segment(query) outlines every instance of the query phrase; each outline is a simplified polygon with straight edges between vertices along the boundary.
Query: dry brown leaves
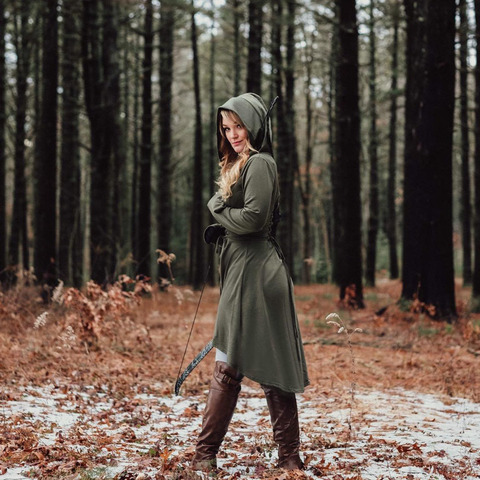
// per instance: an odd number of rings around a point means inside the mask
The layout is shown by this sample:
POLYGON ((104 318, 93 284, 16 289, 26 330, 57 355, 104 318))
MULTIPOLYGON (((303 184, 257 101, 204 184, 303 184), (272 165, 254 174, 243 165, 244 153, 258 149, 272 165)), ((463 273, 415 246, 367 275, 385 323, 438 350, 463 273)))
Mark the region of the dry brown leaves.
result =
MULTIPOLYGON (((55 384, 69 395, 69 385, 74 383, 77 389, 88 388, 117 399, 112 408, 118 412, 136 408, 123 397, 132 391, 171 395, 199 294, 186 287, 169 286, 164 292, 153 288, 146 282, 123 277, 106 291, 91 282, 81 291, 69 288, 59 293, 56 301, 46 308, 38 300, 38 290, 26 285, 0 295, 0 399, 14 399, 25 386, 55 384), (44 322, 34 322, 47 311, 44 322)), ((295 291, 298 311, 312 385, 305 393, 306 400, 329 394, 355 385, 385 389, 399 387, 468 398, 480 403, 480 316, 468 313, 469 290, 458 287, 457 295, 461 316, 456 324, 451 325, 433 320, 421 309, 401 310, 397 303, 400 293, 400 283, 392 281, 382 281, 377 288, 365 290, 366 309, 349 309, 337 303, 338 289, 330 285, 296 286, 295 291), (334 311, 340 316, 348 334, 327 324, 326 316, 334 311)), ((0 474, 6 467, 24 462, 42 472, 42 478, 65 478, 101 461, 68 448, 71 443, 93 442, 100 448, 110 449, 114 457, 117 442, 135 442, 135 432, 128 428, 121 429, 116 437, 99 434, 91 440, 78 431, 58 439, 53 446, 41 446, 38 442, 39 426, 20 419, 2 422, 0 417, 0 474)), ((212 334, 218 297, 218 288, 206 288, 187 356, 188 361, 206 344, 212 334)), ((189 457, 179 458, 169 448, 159 448, 135 459, 138 465, 158 468, 155 478, 195 479, 197 474, 177 468, 189 457)), ((207 359, 191 374, 183 388, 186 396, 203 392, 209 384, 212 360, 207 359)), ((271 471, 263 464, 259 452, 252 451, 251 478, 280 479, 307 478, 300 472, 271 471)), ((395 461, 420 462, 421 446, 416 444, 397 444, 399 456, 395 461)), ((319 477, 336 474, 341 466, 317 460, 314 473, 319 477)), ((129 473, 126 469, 116 480, 141 479, 141 468, 129 473)), ((201 412, 191 405, 183 414, 188 418, 197 418, 201 412)), ((448 468, 434 463, 432 470, 449 478, 448 468)), ((337 478, 359 480, 360 475, 344 471, 337 478)), ((111 425, 114 420, 110 412, 103 412, 101 420, 111 425)), ((349 408, 348 399, 339 399, 334 408, 349 408)), ((373 438, 370 453, 373 459, 380 445, 373 438)), ((326 440, 319 440, 319 449, 331 448, 326 440)), ((149 422, 146 414, 129 421, 149 422)), ((339 435, 335 442, 345 441, 350 433, 346 429, 344 439, 339 435)), ((229 478, 225 472, 219 471, 216 478, 229 478)))

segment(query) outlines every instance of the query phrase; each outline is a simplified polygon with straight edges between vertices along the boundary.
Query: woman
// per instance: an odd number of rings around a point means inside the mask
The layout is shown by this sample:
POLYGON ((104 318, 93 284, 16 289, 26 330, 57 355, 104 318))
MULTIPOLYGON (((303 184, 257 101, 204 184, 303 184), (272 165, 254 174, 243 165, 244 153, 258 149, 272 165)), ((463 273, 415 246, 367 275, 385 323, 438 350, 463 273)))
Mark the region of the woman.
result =
POLYGON ((264 391, 271 417, 275 441, 279 447, 279 468, 298 469, 304 467, 299 455, 299 427, 295 392, 302 392, 309 382, 303 349, 293 299, 292 284, 279 247, 274 238, 275 224, 278 216, 279 190, 276 165, 272 155, 272 141, 271 126, 266 107, 262 99, 257 94, 247 93, 229 100, 218 109, 217 142, 221 168, 218 193, 209 200, 208 207, 218 224, 208 227, 204 237, 209 244, 215 242, 220 253, 220 280, 221 292, 213 341, 216 352, 216 362, 200 433, 193 462, 193 468, 205 470, 216 468, 216 455, 226 433, 235 408, 243 375, 259 383, 264 391))

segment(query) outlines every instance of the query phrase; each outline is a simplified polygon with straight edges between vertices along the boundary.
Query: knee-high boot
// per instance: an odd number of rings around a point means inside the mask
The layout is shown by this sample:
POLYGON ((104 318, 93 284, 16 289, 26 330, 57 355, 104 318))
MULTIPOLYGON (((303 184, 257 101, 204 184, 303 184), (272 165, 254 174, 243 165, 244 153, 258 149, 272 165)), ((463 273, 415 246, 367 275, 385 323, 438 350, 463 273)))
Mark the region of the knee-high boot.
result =
POLYGON ((299 469, 303 469, 304 465, 299 455, 300 441, 299 436, 300 436, 296 398, 294 393, 289 392, 285 392, 278 388, 262 385, 266 398, 270 413, 273 430, 274 439, 278 446, 278 454, 279 456, 278 467, 290 470, 299 469))
POLYGON ((212 379, 205 409, 201 432, 197 442, 195 455, 192 462, 192 468, 199 470, 209 470, 217 467, 216 456, 226 433, 234 412, 241 386, 240 384, 242 377, 236 370, 224 362, 217 361, 215 365, 214 374, 212 379))

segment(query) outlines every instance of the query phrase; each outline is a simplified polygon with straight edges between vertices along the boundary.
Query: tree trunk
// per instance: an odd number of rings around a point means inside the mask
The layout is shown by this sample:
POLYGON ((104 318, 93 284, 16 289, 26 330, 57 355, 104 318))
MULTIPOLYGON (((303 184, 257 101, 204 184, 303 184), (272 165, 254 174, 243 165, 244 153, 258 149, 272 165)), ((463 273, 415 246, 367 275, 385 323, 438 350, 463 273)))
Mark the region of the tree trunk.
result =
POLYGON ((5 6, 6 0, 0 0, 0 283, 3 283, 5 276, 5 269, 7 265, 6 250, 7 235, 6 212, 6 119, 6 88, 5 37, 7 20, 5 16, 5 6))
POLYGON ((107 135, 107 127, 108 119, 105 106, 105 73, 103 69, 103 59, 101 27, 103 20, 100 16, 100 5, 99 0, 83 0, 84 14, 82 37, 82 51, 85 101, 90 124, 91 150, 90 175, 90 267, 92 280, 100 284, 105 284, 111 281, 113 272, 111 263, 112 255, 112 225, 113 207, 111 198, 112 182, 112 170, 109 139, 107 135))
POLYGON ((275 93, 280 99, 275 108, 277 130, 276 134, 277 142, 277 153, 276 158, 278 169, 280 189, 280 208, 282 217, 278 227, 278 239, 290 269, 292 265, 294 256, 292 243, 293 215, 292 209, 293 201, 294 165, 290 150, 290 132, 287 123, 287 114, 288 108, 286 104, 288 100, 284 94, 284 84, 283 79, 285 75, 282 51, 283 44, 282 39, 282 28, 284 21, 283 4, 282 0, 272 0, 272 60, 273 78, 275 93))
POLYGON ((42 0, 43 22, 42 49, 43 47, 41 78, 41 92, 40 119, 36 134, 34 164, 34 184, 35 188, 34 217, 34 269, 38 282, 52 284, 56 282, 56 271, 52 271, 54 263, 57 262, 56 247, 56 187, 57 169, 56 165, 57 129, 57 97, 58 75, 58 37, 57 0, 42 0))
POLYGON ((476 42, 476 58, 477 60, 474 73, 475 77, 475 122, 474 126, 475 138, 474 169, 474 240, 474 267, 472 283, 472 310, 476 312, 480 311, 480 60, 480 22, 480 0, 475 0, 476 42))
MULTIPOLYGON (((8 266, 20 268, 20 246, 22 246, 23 268, 29 269, 29 259, 26 228, 27 224, 27 207, 25 165, 25 144, 26 134, 25 127, 27 108, 27 97, 29 65, 31 45, 29 39, 29 24, 30 4, 29 0, 22 0, 19 6, 20 10, 15 16, 15 33, 14 37, 15 49, 17 57, 16 82, 15 129, 14 162, 14 196, 10 235, 8 246, 8 257, 7 262, 8 266)), ((9 281, 14 281, 13 277, 9 276, 9 281)))
POLYGON ((294 263, 296 250, 295 245, 298 240, 298 235, 294 235, 298 230, 294 213, 296 211, 294 203, 295 186, 294 177, 294 169, 298 164, 298 155, 295 125, 296 125, 295 114, 295 56, 296 46, 295 42, 296 28, 295 22, 296 14, 296 4, 295 0, 287 0, 287 21, 286 44, 285 83, 285 115, 287 138, 287 150, 285 159, 291 165, 289 169, 287 194, 288 210, 291 214, 289 219, 288 238, 287 242, 289 253, 286 257, 291 276, 295 281, 295 274, 294 263))
MULTIPOLYGON (((208 182, 209 188, 209 195, 210 199, 214 195, 215 187, 215 180, 218 162, 217 146, 216 141, 216 120, 217 112, 215 96, 215 74, 216 52, 215 27, 216 26, 215 17, 215 9, 214 0, 211 0, 212 19, 210 45, 209 90, 210 109, 209 130, 209 162, 208 160, 209 176, 208 182)), ((208 279, 209 285, 214 286, 217 278, 216 271, 214 267, 216 260, 215 250, 212 245, 208 247, 208 279)), ((208 224, 216 222, 210 213, 208 224)))
POLYGON ((63 63, 62 68, 63 76, 61 154, 60 199, 59 261, 58 263, 60 275, 67 284, 72 284, 78 288, 82 285, 83 269, 83 243, 81 209, 81 181, 79 139, 80 87, 80 72, 79 63, 81 47, 81 4, 76 0, 64 0, 62 9, 63 21, 63 63))
POLYGON ((150 240, 151 220, 151 173, 152 151, 152 68, 153 42, 154 37, 153 30, 153 13, 152 0, 146 0, 146 5, 144 31, 143 85, 142 102, 142 107, 143 111, 141 132, 139 194, 138 239, 139 255, 137 273, 150 277, 151 244, 150 240))
POLYGON ((360 160, 360 130, 358 76, 358 36, 355 0, 341 0, 337 3, 339 24, 337 57, 336 62, 336 139, 335 144, 333 200, 336 205, 335 230, 334 244, 336 251, 335 257, 337 278, 340 288, 340 299, 353 307, 363 308, 362 264, 361 253, 360 160))
POLYGON ((314 132, 313 127, 313 104, 311 91, 312 85, 312 65, 314 61, 313 51, 314 47, 313 45, 315 34, 311 33, 310 44, 304 30, 304 38, 306 51, 304 64, 305 72, 304 94, 305 100, 306 136, 304 176, 297 167, 297 173, 302 205, 301 205, 303 220, 303 235, 302 256, 303 260, 302 271, 302 281, 306 284, 310 284, 312 277, 312 253, 311 216, 311 169, 313 157, 314 132))
MULTIPOLYGON (((139 190, 138 186, 139 168, 139 137, 140 83, 140 56, 136 53, 134 63, 134 71, 133 116, 133 161, 131 187, 131 235, 132 255, 134 259, 139 259, 139 249, 138 244, 139 240, 138 225, 139 214, 138 210, 139 190)), ((135 52, 139 52, 140 35, 137 35, 135 42, 135 52)))
POLYGON ((375 21, 374 12, 375 4, 374 0, 370 0, 369 11, 370 15, 369 30, 369 52, 370 56, 369 69, 369 107, 370 121, 369 144, 369 166, 370 170, 369 175, 369 208, 368 231, 366 254, 366 283, 371 286, 375 286, 377 242, 379 219, 378 153, 377 152, 378 146, 376 92, 376 44, 375 21))
POLYGON ((200 85, 199 64, 194 0, 192 0, 191 29, 191 36, 193 60, 193 73, 195 108, 195 126, 193 180, 190 237, 190 282, 196 290, 202 285, 204 269, 204 258, 202 236, 203 215, 204 205, 202 193, 203 187, 202 144, 202 127, 200 85))
POLYGON ((426 0, 404 0, 406 19, 406 60, 405 117, 404 164, 404 192, 403 215, 403 237, 402 298, 409 300, 417 298, 420 284, 420 269, 423 253, 418 246, 418 242, 421 225, 419 207, 424 205, 423 190, 423 182, 420 178, 420 155, 417 147, 419 143, 418 134, 418 120, 420 116, 421 97, 425 80, 425 38, 426 0))
MULTIPOLYGON (((324 209, 329 213, 322 225, 320 237, 327 238, 326 232, 329 232, 328 238, 329 242, 328 245, 334 245, 336 223, 332 220, 337 218, 337 204, 333 200, 334 189, 336 184, 335 171, 335 143, 336 139, 335 124, 335 112, 336 108, 335 103, 336 91, 335 93, 336 79, 336 60, 338 44, 339 30, 338 23, 333 21, 330 46, 329 61, 328 103, 327 107, 328 117, 328 152, 330 160, 329 171, 330 175, 331 195, 331 199, 324 209), (328 222, 327 218, 331 218, 332 228, 327 229, 328 222)), ((332 281, 339 284, 339 278, 336 270, 337 262, 335 261, 336 249, 332 248, 331 254, 332 258, 330 273, 332 281)), ((336 2, 333 7, 334 11, 334 17, 338 19, 338 7, 336 2)))
POLYGON ((232 67, 234 74, 234 96, 240 95, 241 63, 241 41, 240 36, 241 10, 242 6, 240 0, 232 0, 233 18, 233 36, 234 40, 233 53, 233 63, 232 67))
POLYGON ((396 181, 397 161, 397 109, 398 87, 398 37, 400 17, 400 7, 399 0, 394 3, 393 10, 393 34, 392 57, 391 90, 390 109, 389 142, 389 152, 387 190, 387 208, 386 231, 389 247, 390 273, 390 278, 395 279, 399 277, 399 272, 397 250, 397 230, 396 197, 397 185, 396 181))
POLYGON ((471 220, 472 211, 471 206, 470 169, 470 155, 468 109, 468 41, 469 29, 467 11, 467 4, 466 0, 459 0, 460 20, 459 34, 460 38, 460 112, 461 134, 461 201, 460 214, 462 225, 463 269, 463 279, 464 285, 470 285, 472 281, 471 220))
POLYGON ((261 56, 263 32, 263 10, 264 0, 250 0, 248 8, 249 10, 249 27, 248 50, 247 75, 247 92, 252 92, 261 95, 262 65, 261 56))
POLYGON ((118 43, 119 3, 115 0, 103 0, 104 19, 103 52, 103 67, 105 82, 105 106, 107 123, 106 128, 106 134, 110 148, 109 153, 113 167, 112 176, 112 234, 110 252, 111 275, 114 279, 120 272, 121 267, 117 262, 120 254, 122 259, 127 253, 125 249, 128 244, 124 233, 122 213, 122 203, 128 186, 122 183, 126 166, 126 145, 124 128, 121 116, 120 64, 118 43))
MULTIPOLYGON (((419 265, 406 264, 406 268, 417 273, 419 280, 418 300, 435 308, 428 313, 438 318, 453 318, 456 314, 454 287, 452 224, 452 157, 455 69, 454 45, 455 41, 455 0, 444 1, 441 7, 430 0, 427 13, 426 34, 426 72, 424 88, 421 99, 418 134, 418 142, 415 146, 419 155, 419 176, 414 180, 419 183, 416 192, 422 192, 416 197, 410 198, 410 204, 416 205, 416 214, 420 220, 420 229, 417 233, 415 247, 421 255, 419 265)), ((405 197, 412 195, 412 191, 405 189, 405 197)), ((409 247, 413 244, 410 238, 409 247)))
MULTIPOLYGON (((160 137, 159 146, 160 150, 158 188, 158 194, 159 198, 157 223, 158 227, 158 248, 170 254, 170 236, 172 224, 171 158, 172 154, 172 94, 173 72, 173 49, 174 45, 175 7, 171 2, 162 1, 160 9, 160 60, 159 64, 160 92, 160 137)), ((158 276, 169 279, 169 270, 166 265, 159 263, 158 276)))

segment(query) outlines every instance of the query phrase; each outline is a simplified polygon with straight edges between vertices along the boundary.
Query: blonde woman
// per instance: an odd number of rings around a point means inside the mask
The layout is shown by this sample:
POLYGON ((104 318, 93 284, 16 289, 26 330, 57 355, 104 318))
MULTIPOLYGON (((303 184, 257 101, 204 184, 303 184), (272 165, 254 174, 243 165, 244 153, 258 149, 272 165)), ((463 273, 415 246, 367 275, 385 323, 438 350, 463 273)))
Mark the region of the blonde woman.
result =
POLYGON ((279 247, 274 237, 274 232, 278 214, 279 192, 276 164, 272 155, 272 134, 267 109, 261 97, 251 92, 230 99, 218 109, 217 141, 220 163, 219 191, 208 201, 208 207, 218 224, 207 228, 205 239, 209 242, 215 242, 220 252, 220 279, 221 291, 213 340, 216 351, 215 367, 193 462, 194 469, 208 470, 217 468, 216 456, 231 421, 244 376, 260 384, 265 393, 272 423, 274 439, 278 445, 278 467, 294 470, 304 468, 299 453, 299 426, 295 393, 302 392, 309 382, 303 348, 293 299, 292 284, 279 247))

